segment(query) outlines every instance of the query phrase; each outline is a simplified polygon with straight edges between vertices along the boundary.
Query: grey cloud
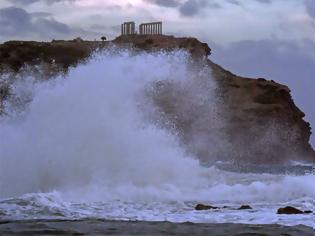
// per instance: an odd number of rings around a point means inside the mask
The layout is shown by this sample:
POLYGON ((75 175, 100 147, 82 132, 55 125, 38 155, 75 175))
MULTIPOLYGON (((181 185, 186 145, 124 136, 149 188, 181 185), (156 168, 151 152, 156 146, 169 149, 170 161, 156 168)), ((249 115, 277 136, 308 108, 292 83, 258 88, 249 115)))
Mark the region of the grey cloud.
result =
POLYGON ((10 2, 14 4, 23 5, 28 5, 38 2, 44 2, 48 4, 51 4, 59 2, 67 2, 65 1, 70 2, 75 1, 77 0, 7 0, 10 2))
MULTIPOLYGON (((57 21, 50 17, 51 18, 40 17, 36 14, 32 14, 25 11, 24 9, 15 7, 9 7, 0 9, 0 32, 1 38, 10 38, 14 37, 23 38, 33 38, 37 36, 37 38, 51 38, 57 36, 65 36, 71 33, 71 29, 67 25, 57 21)), ((43 13, 40 14, 43 15, 43 13)))
POLYGON ((226 0, 227 2, 235 5, 241 5, 241 2, 237 0, 226 0))
MULTIPOLYGON (((225 0, 226 2, 234 5, 242 6, 247 3, 245 2, 247 1, 243 0, 244 1, 238 0, 225 0)), ((249 0, 246 2, 250 1, 255 1, 259 3, 268 4, 272 3, 272 0, 249 0)))
MULTIPOLYGON (((217 9, 222 7, 222 3, 224 2, 235 5, 239 6, 243 6, 244 2, 245 1, 235 0, 223 0, 219 1, 213 0, 187 0, 183 1, 177 0, 143 0, 143 1, 163 7, 167 7, 178 8, 179 11, 182 16, 187 17, 192 17, 197 15, 203 10, 201 9, 208 8, 217 9)), ((267 4, 271 3, 271 0, 252 0, 250 1, 255 1, 259 3, 267 4)))
POLYGON ((14 7, 8 7, 10 8, 6 8, 0 9, 0 26, 1 26, 0 30, 1 34, 6 35, 13 35, 17 33, 19 34, 24 32, 31 27, 32 16, 22 9, 14 7))
POLYGON ((144 0, 147 2, 155 4, 159 6, 166 7, 178 7, 180 4, 180 2, 176 0, 144 0))
POLYGON ((180 13, 184 16, 191 16, 196 15, 199 11, 199 2, 198 2, 195 0, 189 0, 183 4, 180 8, 180 13))
POLYGON ((315 4, 314 0, 305 0, 305 3, 308 14, 314 18, 315 18, 315 4))
MULTIPOLYGON (((56 33, 66 35, 70 33, 71 31, 68 25, 61 23, 53 19, 48 19, 43 18, 36 20, 35 23, 36 28, 42 32, 39 33, 43 32, 47 33, 47 29, 54 34, 56 33), (46 29, 46 31, 43 31, 43 29, 46 29)), ((50 33, 46 35, 51 35, 50 33)))
POLYGON ((187 1, 179 7, 179 10, 182 16, 189 17, 197 15, 202 9, 206 7, 209 8, 219 8, 221 7, 218 3, 214 1, 200 0, 189 0, 187 1))
POLYGON ((44 12, 34 12, 30 14, 35 17, 42 17, 40 18, 48 17, 52 16, 52 13, 44 12))
POLYGON ((255 0, 262 3, 267 3, 265 4, 271 3, 271 0, 255 0))
MULTIPOLYGON (((311 41, 296 42, 294 41, 267 40, 259 41, 244 41, 233 43, 226 47, 214 44, 212 44, 213 53, 212 58, 219 64, 237 74, 250 77, 264 77, 288 85, 292 91, 293 96, 297 105, 307 114, 306 118, 311 124, 315 132, 315 111, 314 107, 315 101, 315 94, 313 90, 315 87, 315 43, 311 41)), ((315 135, 312 136, 312 143, 315 148, 315 135)))
POLYGON ((10 2, 14 4, 17 4, 28 5, 36 2, 40 0, 7 0, 10 2))

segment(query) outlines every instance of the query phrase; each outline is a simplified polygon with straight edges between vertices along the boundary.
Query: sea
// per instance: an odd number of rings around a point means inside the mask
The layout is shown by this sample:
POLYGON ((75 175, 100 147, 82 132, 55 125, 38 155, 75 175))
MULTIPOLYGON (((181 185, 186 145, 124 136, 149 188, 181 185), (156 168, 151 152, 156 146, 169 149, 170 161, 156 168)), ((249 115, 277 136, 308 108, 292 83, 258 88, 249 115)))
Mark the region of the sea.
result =
MULTIPOLYGON (((15 222, 26 221, 99 219, 109 221, 124 221, 214 223, 252 224, 293 226, 302 225, 315 229, 315 181, 314 167, 307 163, 294 162, 281 166, 235 166, 231 156, 231 162, 216 162, 211 165, 203 165, 198 158, 187 152, 176 133, 158 124, 151 119, 156 111, 150 99, 145 91, 150 91, 152 84, 157 81, 176 81, 180 84, 190 84, 197 77, 212 77, 205 67, 199 70, 191 69, 189 56, 184 52, 133 53, 127 50, 117 52, 98 52, 87 61, 69 69, 68 73, 58 74, 52 79, 44 79, 43 74, 32 71, 11 75, 2 75, 2 81, 10 81, 12 90, 9 98, 5 101, 3 114, 0 119, 0 222, 15 222), (297 215, 277 215, 277 209, 286 206, 293 206, 302 210, 310 210, 314 213, 297 215), (196 211, 195 206, 200 203, 220 207, 214 210, 196 211), (253 209, 237 210, 241 205, 250 205, 253 209)), ((214 97, 216 86, 213 81, 207 85, 210 89, 208 95, 214 97)))

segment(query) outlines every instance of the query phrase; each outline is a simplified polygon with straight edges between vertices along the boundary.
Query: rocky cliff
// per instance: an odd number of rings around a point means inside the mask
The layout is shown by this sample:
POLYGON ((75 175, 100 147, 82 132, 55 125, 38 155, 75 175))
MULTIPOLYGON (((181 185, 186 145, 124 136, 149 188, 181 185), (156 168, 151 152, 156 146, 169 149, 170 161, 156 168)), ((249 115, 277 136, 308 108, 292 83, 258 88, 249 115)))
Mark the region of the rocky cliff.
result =
MULTIPOLYGON (((41 63, 57 66, 66 70, 69 66, 73 66, 84 60, 96 49, 116 46, 138 50, 144 50, 149 52, 163 50, 168 51, 181 49, 189 52, 195 63, 209 67, 211 71, 208 76, 216 82, 217 87, 215 91, 217 100, 220 105, 217 111, 222 126, 219 131, 224 143, 220 149, 220 153, 210 161, 223 160, 233 160, 239 162, 259 164, 272 163, 277 164, 284 163, 290 160, 303 160, 315 163, 315 153, 309 142, 311 131, 310 124, 304 121, 304 113, 294 104, 288 87, 262 78, 254 79, 246 78, 235 75, 216 64, 209 59, 211 51, 207 44, 201 42, 194 38, 177 38, 170 36, 135 36, 119 37, 110 42, 95 42, 57 41, 49 43, 11 41, 0 45, 0 71, 17 71, 25 64, 35 65, 41 63)), ((213 147, 213 135, 215 131, 211 128, 213 120, 207 118, 211 109, 211 104, 207 107, 195 104, 184 96, 180 95, 184 93, 173 84, 162 84, 157 84, 155 92, 152 96, 154 103, 165 119, 169 120, 181 136, 181 140, 186 146, 189 152, 196 154, 201 160, 207 162, 213 147), (191 110, 184 113, 180 106, 183 102, 191 110), (202 136, 203 142, 197 141, 202 136)), ((0 85, 0 99, 4 100, 9 93, 7 85, 0 85)))

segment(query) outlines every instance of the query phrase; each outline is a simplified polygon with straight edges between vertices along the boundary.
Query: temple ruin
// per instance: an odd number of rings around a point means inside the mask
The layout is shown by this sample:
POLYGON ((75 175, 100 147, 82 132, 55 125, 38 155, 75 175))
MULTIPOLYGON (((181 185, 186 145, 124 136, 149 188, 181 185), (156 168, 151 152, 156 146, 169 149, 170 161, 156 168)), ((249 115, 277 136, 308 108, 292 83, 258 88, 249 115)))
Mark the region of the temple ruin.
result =
POLYGON ((135 27, 135 23, 133 22, 126 22, 122 24, 121 27, 121 35, 132 35, 136 34, 135 27))
POLYGON ((139 29, 139 34, 142 35, 162 35, 162 22, 154 22, 150 23, 146 23, 140 24, 139 29))
MULTIPOLYGON (((162 35, 162 22, 152 22, 150 23, 143 23, 139 25, 139 34, 142 35, 162 35)), ((127 35, 134 35, 138 33, 135 29, 135 22, 126 22, 121 25, 121 34, 122 36, 127 35)))

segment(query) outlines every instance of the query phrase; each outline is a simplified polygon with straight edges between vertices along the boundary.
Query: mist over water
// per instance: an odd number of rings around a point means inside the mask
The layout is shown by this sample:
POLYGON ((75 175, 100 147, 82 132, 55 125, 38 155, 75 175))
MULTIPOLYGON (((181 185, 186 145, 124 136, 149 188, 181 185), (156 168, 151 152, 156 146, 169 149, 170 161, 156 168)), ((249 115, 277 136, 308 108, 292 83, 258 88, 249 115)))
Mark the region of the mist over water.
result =
MULTIPOLYGON (((69 218, 98 217, 109 219, 129 219, 210 222, 206 214, 193 212, 193 204, 198 201, 235 206, 242 204, 251 204, 264 212, 254 215, 240 215, 234 211, 222 213, 218 212, 212 217, 217 222, 247 222, 251 218, 254 223, 261 222, 261 214, 267 214, 266 220, 277 207, 286 204, 292 203, 311 210, 315 210, 315 200, 314 175, 294 176, 259 174, 244 174, 230 173, 211 168, 202 167, 197 159, 186 152, 177 135, 171 130, 164 129, 150 118, 155 109, 150 98, 146 94, 156 81, 175 81, 194 91, 195 81, 199 78, 208 78, 211 82, 211 71, 193 66, 187 54, 182 52, 142 54, 124 51, 117 53, 105 52, 95 55, 86 63, 71 69, 66 76, 60 76, 51 80, 38 82, 35 75, 26 76, 16 83, 13 90, 14 98, 6 103, 6 115, 0 119, 0 205, 0 213, 10 218, 45 218, 61 216, 69 218)), ((304 222, 308 225, 313 225, 312 215, 299 219, 279 219, 272 213, 273 220, 291 224, 295 222, 304 222)), ((215 103, 214 95, 215 83, 207 83, 208 97, 199 99, 215 103)), ((212 145, 214 149, 219 145, 212 145)))

